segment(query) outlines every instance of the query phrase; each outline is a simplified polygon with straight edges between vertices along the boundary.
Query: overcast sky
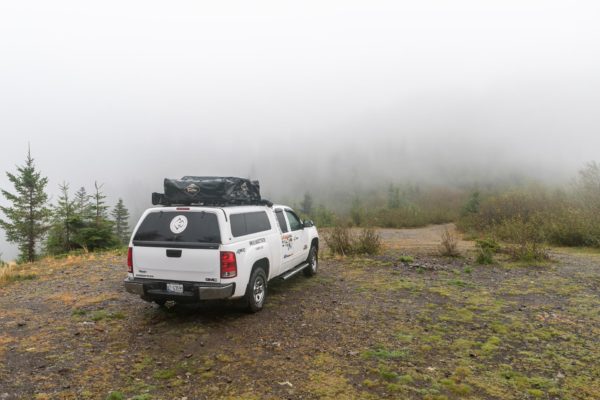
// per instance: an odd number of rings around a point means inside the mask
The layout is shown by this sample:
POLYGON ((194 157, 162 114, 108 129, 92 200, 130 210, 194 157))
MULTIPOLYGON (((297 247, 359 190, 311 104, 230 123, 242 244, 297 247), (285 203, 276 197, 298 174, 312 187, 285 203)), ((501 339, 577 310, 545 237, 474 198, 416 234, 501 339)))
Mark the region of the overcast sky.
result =
MULTIPOLYGON (((521 171, 540 178, 568 179, 583 162, 600 158, 600 2, 596 1, 276 1, 18 1, 0 2, 0 187, 8 188, 4 172, 23 162, 29 141, 37 164, 50 179, 49 191, 53 193, 62 180, 92 189, 94 180, 103 182, 112 202, 122 195, 135 214, 147 207, 151 190, 161 190, 162 178, 187 174, 240 175, 261 179, 264 191, 276 197, 305 190, 297 185, 322 185, 335 179, 370 181, 423 180, 439 183, 455 181, 466 174, 490 177, 521 171)), ((0 251, 9 259, 15 252, 0 238, 0 251)))

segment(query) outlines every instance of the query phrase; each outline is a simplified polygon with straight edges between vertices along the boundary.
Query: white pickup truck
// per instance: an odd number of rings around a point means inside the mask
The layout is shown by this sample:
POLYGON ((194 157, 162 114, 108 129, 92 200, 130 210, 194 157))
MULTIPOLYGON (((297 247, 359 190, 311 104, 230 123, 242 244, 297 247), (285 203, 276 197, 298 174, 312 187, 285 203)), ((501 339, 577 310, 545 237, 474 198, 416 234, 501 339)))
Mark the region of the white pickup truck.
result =
POLYGON ((163 305, 168 301, 187 303, 215 299, 243 299, 252 313, 262 309, 267 295, 268 282, 275 278, 287 279, 301 271, 308 277, 317 273, 319 241, 317 230, 312 221, 302 221, 291 208, 280 205, 267 206, 252 205, 245 206, 206 207, 202 206, 162 207, 151 208, 145 211, 133 232, 128 251, 128 277, 123 283, 128 292, 140 295, 142 299, 163 305))

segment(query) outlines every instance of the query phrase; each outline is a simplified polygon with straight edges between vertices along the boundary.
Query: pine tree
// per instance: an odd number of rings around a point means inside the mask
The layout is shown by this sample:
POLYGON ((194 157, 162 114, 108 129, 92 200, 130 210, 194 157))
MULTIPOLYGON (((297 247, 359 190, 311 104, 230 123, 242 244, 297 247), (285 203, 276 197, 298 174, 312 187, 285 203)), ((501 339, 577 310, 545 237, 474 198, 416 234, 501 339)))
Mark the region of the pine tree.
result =
POLYGON ((120 240, 122 244, 127 244, 130 234, 128 221, 129 217, 129 213, 123 202, 122 198, 119 198, 117 203, 113 209, 111 213, 113 219, 114 227, 114 231, 116 235, 120 240))
POLYGON ((364 222, 364 209, 362 205, 362 203, 359 197, 355 196, 352 202, 350 213, 351 218, 354 225, 357 226, 361 226, 364 222))
POLYGON ((396 187, 392 184, 390 184, 388 191, 388 208, 393 209, 399 208, 401 203, 400 196, 400 188, 396 187))
POLYGON ((90 217, 91 213, 91 207, 90 196, 86 191, 85 187, 81 187, 75 194, 74 202, 75 204, 75 212, 83 221, 87 221, 90 217))
POLYGON ((84 196, 84 192, 80 191, 77 196, 77 200, 82 199, 82 207, 78 207, 79 212, 83 212, 83 227, 79 229, 75 238, 76 243, 84 249, 93 250, 113 247, 117 245, 120 241, 113 232, 113 223, 108 218, 107 207, 104 200, 106 197, 101 190, 103 185, 95 182, 95 193, 88 197, 89 202, 89 207, 85 205, 84 196))
POLYGON ((97 181, 94 184, 95 188, 95 192, 92 196, 92 203, 91 207, 92 215, 94 216, 96 225, 99 227, 102 223, 108 219, 107 212, 109 208, 104 201, 106 197, 101 190, 104 184, 100 184, 100 186, 97 181))
POLYGON ((77 236, 77 232, 83 225, 83 220, 77 212, 77 200, 69 197, 69 185, 63 182, 59 187, 61 193, 56 204, 53 208, 53 214, 52 223, 46 243, 46 251, 51 254, 60 254, 65 253, 79 247, 75 242, 74 238, 77 236))
POLYGON ((463 207, 462 214, 464 216, 471 214, 475 214, 479 213, 481 200, 479 191, 474 191, 466 203, 463 207))
POLYGON ((18 245, 20 253, 19 261, 33 262, 36 258, 36 248, 48 229, 48 222, 51 212, 47 205, 48 195, 44 192, 48 181, 47 177, 42 177, 40 172, 36 168, 29 149, 25 165, 17 167, 18 174, 6 173, 9 180, 14 186, 16 192, 14 194, 4 190, 0 190, 3 196, 10 202, 12 206, 0 206, 0 210, 5 215, 5 219, 0 219, 0 226, 5 230, 7 241, 18 245))

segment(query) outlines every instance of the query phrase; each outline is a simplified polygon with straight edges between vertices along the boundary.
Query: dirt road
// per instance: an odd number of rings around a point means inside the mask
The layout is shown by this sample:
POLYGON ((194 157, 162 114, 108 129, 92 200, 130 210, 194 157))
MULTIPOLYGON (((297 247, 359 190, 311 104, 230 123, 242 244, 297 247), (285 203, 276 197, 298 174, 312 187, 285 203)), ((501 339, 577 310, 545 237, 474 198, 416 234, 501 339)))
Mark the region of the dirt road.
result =
POLYGON ((146 399, 278 398, 301 399, 336 398, 492 399, 565 398, 577 399, 600 398, 600 299, 600 257, 596 254, 558 252, 548 266, 522 266, 502 263, 492 266, 476 266, 468 252, 470 242, 460 242, 464 257, 451 259, 435 255, 441 227, 381 231, 387 250, 378 257, 338 259, 322 256, 318 277, 297 276, 289 281, 271 283, 266 309, 252 316, 226 302, 195 307, 159 308, 124 292, 121 283, 125 273, 124 256, 111 254, 41 262, 30 268, 36 279, 17 281, 0 288, 0 399, 86 399, 125 398, 146 399))

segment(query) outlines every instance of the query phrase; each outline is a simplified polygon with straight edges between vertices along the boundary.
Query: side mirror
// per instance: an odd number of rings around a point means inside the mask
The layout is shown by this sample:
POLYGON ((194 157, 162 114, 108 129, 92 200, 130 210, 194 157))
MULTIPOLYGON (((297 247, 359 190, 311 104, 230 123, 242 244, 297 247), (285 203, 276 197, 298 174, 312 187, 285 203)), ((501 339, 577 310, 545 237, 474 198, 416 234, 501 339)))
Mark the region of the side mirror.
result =
POLYGON ((314 226, 314 222, 311 220, 305 220, 303 223, 303 228, 307 228, 312 227, 314 226))

